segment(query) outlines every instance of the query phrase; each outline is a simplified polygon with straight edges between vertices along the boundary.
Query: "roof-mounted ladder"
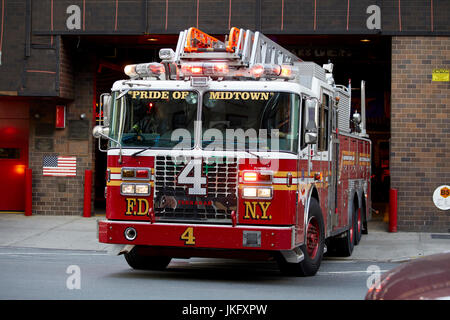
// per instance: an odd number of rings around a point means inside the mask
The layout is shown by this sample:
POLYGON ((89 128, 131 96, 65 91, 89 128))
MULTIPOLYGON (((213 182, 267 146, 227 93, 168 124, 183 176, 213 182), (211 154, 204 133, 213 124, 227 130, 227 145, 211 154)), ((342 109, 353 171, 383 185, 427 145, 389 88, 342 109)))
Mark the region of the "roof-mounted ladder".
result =
POLYGON ((292 64, 295 62, 301 62, 302 60, 281 46, 271 40, 260 32, 254 32, 250 30, 239 29, 234 27, 230 30, 226 43, 222 42, 215 38, 193 27, 180 33, 174 59, 177 64, 181 64, 181 60, 228 60, 231 65, 251 67, 256 64, 292 64))

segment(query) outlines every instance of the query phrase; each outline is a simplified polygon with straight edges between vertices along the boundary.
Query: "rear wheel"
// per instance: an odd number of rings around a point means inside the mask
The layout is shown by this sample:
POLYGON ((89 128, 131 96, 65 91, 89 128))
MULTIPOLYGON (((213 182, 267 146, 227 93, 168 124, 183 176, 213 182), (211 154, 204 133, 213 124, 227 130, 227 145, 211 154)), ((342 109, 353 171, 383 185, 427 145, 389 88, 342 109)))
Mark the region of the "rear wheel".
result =
POLYGON ((361 207, 354 211, 355 217, 354 222, 355 220, 354 227, 354 244, 357 245, 358 245, 361 239, 362 233, 362 225, 363 227, 362 220, 362 216, 361 207))
POLYGON ((295 276, 312 276, 316 274, 320 266, 323 255, 324 245, 324 224, 322 215, 318 201, 314 198, 311 198, 306 230, 306 242, 299 248, 303 251, 304 259, 298 263, 288 263, 281 256, 278 262, 280 269, 283 274, 295 276))
POLYGON ((172 258, 164 256, 148 256, 140 254, 139 250, 140 248, 139 246, 135 246, 129 253, 125 253, 125 259, 131 268, 141 270, 164 270, 169 264, 172 258))
POLYGON ((327 246, 327 255, 330 256, 346 257, 351 256, 354 248, 354 244, 355 238, 354 240, 355 227, 353 221, 355 221, 355 216, 353 213, 350 217, 349 225, 350 225, 348 230, 341 234, 329 239, 327 246))

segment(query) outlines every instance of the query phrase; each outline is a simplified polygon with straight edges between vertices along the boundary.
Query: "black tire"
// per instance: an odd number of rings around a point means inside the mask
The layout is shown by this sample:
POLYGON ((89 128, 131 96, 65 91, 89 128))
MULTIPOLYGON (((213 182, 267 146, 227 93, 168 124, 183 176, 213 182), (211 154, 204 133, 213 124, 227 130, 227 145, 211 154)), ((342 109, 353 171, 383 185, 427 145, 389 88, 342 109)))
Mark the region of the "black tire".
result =
POLYGON ((164 256, 146 256, 139 253, 139 246, 135 246, 129 253, 125 253, 125 259, 131 268, 139 270, 164 270, 169 264, 172 258, 164 256))
POLYGON ((368 231, 368 227, 367 218, 363 217, 363 225, 362 234, 366 234, 370 233, 368 231))
POLYGON ((352 254, 354 247, 354 221, 355 221, 354 217, 355 215, 354 214, 350 216, 350 220, 351 218, 349 230, 345 232, 344 236, 339 238, 335 239, 336 248, 336 252, 338 256, 344 257, 348 257, 352 254))
POLYGON ((363 222, 362 217, 362 212, 361 208, 359 208, 354 210, 354 217, 353 221, 356 222, 353 224, 354 228, 354 244, 357 245, 358 245, 361 239, 362 233, 363 222))
POLYGON ((283 257, 279 257, 278 262, 280 270, 283 274, 291 276, 312 276, 316 274, 320 267, 323 255, 325 238, 323 216, 318 202, 315 198, 311 198, 306 229, 306 243, 300 247, 303 253, 304 257, 303 261, 296 263, 288 263, 283 257))

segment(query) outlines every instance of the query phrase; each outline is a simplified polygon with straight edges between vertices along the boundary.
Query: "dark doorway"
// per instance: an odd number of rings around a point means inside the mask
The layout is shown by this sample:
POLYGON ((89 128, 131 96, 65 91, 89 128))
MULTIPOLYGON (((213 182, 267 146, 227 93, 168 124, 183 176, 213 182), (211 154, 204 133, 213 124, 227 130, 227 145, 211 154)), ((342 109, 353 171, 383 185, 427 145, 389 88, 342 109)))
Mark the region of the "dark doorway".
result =
POLYGON ((29 122, 29 106, 25 103, 6 100, 0 102, 0 176, 3 182, 0 185, 0 212, 21 212, 25 210, 25 172, 28 167, 29 122))

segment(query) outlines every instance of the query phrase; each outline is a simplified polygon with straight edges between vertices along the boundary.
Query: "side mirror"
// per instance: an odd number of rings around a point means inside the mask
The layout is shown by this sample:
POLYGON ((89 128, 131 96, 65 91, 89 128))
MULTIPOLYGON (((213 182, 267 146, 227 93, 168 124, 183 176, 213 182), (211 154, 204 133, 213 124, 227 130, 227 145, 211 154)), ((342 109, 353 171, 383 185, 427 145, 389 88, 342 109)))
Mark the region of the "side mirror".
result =
POLYGON ((109 128, 107 127, 105 127, 98 125, 94 127, 93 130, 92 135, 93 133, 94 138, 98 138, 109 139, 109 128))
POLYGON ((103 111, 103 126, 105 127, 109 127, 109 122, 111 109, 111 105, 112 99, 111 94, 107 93, 103 93, 100 97, 101 110, 103 111))
POLYGON ((316 131, 317 129, 317 123, 318 105, 318 101, 315 99, 309 99, 311 100, 307 100, 305 104, 306 108, 306 115, 305 113, 306 121, 306 125, 305 129, 308 131, 316 131))
POLYGON ((362 132, 361 131, 361 115, 355 111, 355 113, 353 115, 352 120, 354 124, 355 130, 358 133, 362 132))
POLYGON ((313 132, 306 132, 305 135, 305 143, 308 144, 313 144, 317 143, 317 133, 313 132))
POLYGON ((356 111, 353 115, 353 121, 354 123, 359 125, 361 122, 361 115, 358 113, 356 111))
POLYGON ((305 144, 313 144, 317 143, 317 132, 318 124, 317 126, 318 110, 318 99, 309 99, 305 101, 305 124, 306 122, 305 131, 305 144))

